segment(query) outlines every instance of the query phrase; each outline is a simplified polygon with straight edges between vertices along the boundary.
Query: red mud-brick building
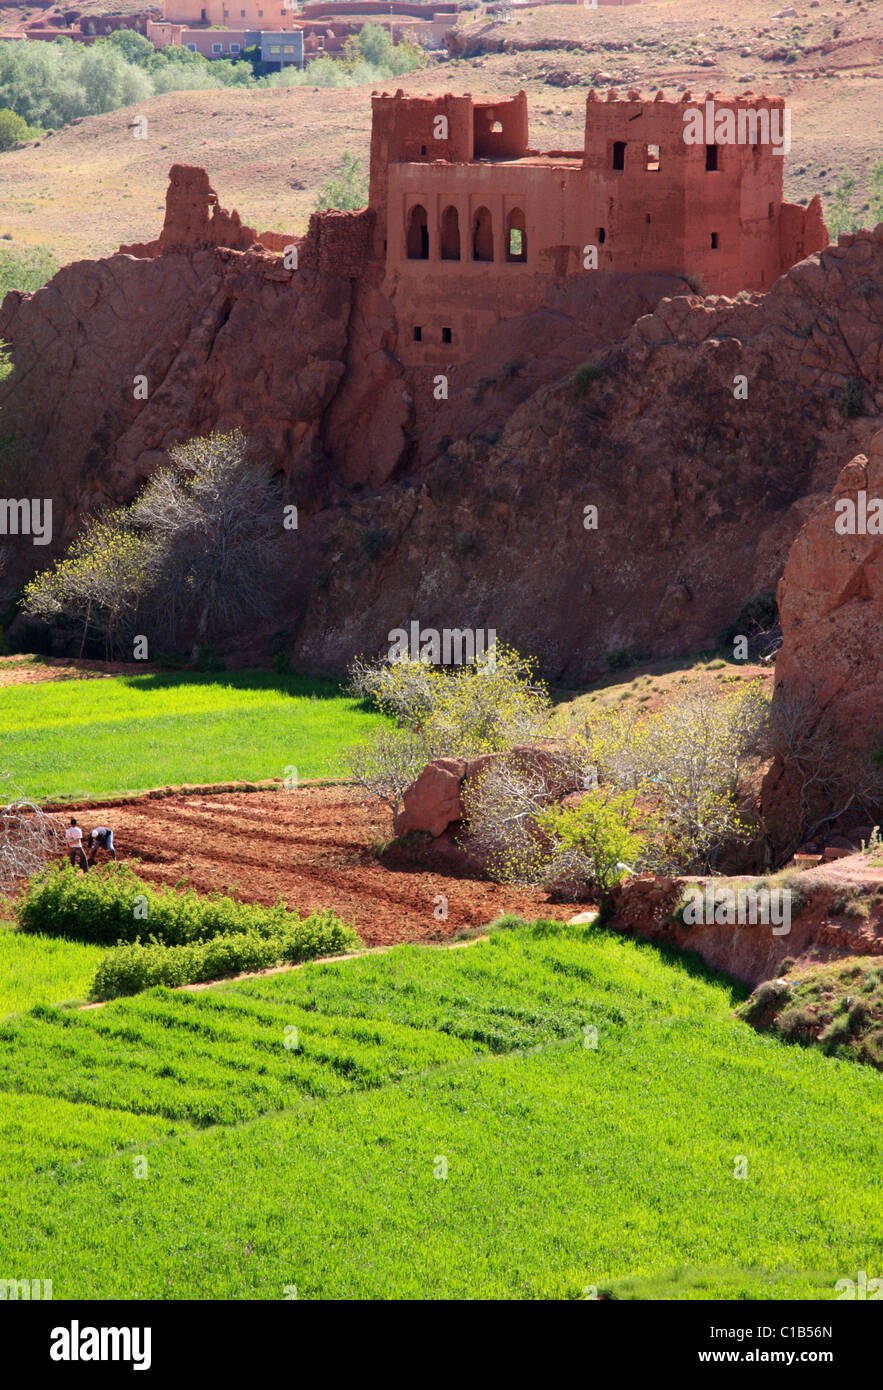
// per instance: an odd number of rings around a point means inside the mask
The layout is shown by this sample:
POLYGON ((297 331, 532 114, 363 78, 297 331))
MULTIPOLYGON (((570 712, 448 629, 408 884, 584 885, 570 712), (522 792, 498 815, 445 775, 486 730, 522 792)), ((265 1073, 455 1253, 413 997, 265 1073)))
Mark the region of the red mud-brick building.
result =
POLYGON ((120 248, 129 254, 147 257, 202 245, 247 250, 259 242, 267 253, 297 248, 297 269, 315 269, 351 279, 381 292, 395 322, 395 351, 405 366, 418 368, 460 363, 476 355, 486 334, 502 320, 532 312, 543 305, 550 291, 591 274, 660 274, 687 277, 702 292, 732 296, 742 290, 764 291, 792 265, 828 244, 819 197, 806 208, 782 201, 784 154, 768 136, 783 128, 783 99, 748 95, 733 101, 717 97, 643 100, 638 93, 587 99, 583 149, 540 152, 529 147, 527 96, 474 100, 470 95, 410 96, 374 95, 368 207, 358 212, 314 212, 306 238, 278 232, 259 233, 222 209, 204 169, 173 167, 164 230, 156 242, 120 248), (699 144, 685 140, 688 121, 714 109, 699 144), (728 118, 740 137, 717 144, 715 115, 728 118))
MULTIPOLYGON (((652 99, 587 96, 583 149, 542 153, 529 147, 527 95, 476 101, 470 96, 410 97, 374 96, 369 199, 375 215, 374 254, 385 261, 385 290, 397 308, 400 356, 413 366, 472 356, 485 332, 501 319, 536 308, 550 282, 599 271, 676 273, 698 277, 708 294, 767 289, 792 264, 828 244, 819 199, 806 208, 783 202, 783 153, 773 143, 691 144, 685 141, 685 112, 705 107, 706 98, 652 99)), ((781 128, 784 100, 750 95, 731 100, 714 97, 715 111, 756 111, 768 128, 781 128)))

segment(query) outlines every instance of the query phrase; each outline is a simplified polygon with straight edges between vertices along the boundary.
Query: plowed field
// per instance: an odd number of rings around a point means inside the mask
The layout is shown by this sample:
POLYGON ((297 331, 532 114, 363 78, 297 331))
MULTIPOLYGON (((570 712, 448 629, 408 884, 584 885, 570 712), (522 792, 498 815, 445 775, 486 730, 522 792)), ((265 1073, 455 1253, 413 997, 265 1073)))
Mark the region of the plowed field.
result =
POLYGON ((371 846, 390 837, 389 816, 360 802, 351 788, 319 787, 289 791, 175 796, 77 813, 83 828, 106 823, 114 828, 118 857, 130 863, 146 880, 174 884, 184 879, 200 892, 230 891, 243 900, 270 904, 281 896, 289 908, 305 911, 329 907, 353 923, 367 945, 447 939, 462 928, 485 925, 503 910, 565 918, 580 910, 579 905, 549 905, 544 894, 505 889, 487 881, 456 877, 437 867, 427 868, 417 857, 398 852, 380 861, 371 846), (448 899, 448 919, 435 918, 434 903, 441 893, 448 899))

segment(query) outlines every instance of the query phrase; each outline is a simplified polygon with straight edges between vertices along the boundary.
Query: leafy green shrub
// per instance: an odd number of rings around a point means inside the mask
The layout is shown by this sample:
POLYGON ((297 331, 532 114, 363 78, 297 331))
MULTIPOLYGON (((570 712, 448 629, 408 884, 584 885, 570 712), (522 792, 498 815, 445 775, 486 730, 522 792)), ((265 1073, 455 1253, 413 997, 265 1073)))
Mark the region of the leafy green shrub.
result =
POLYGON ((135 942, 115 947, 107 952, 96 973, 91 992, 94 999, 107 999, 139 992, 157 985, 176 986, 221 978, 243 972, 260 970, 357 949, 362 943, 353 930, 328 911, 314 914, 270 934, 258 929, 223 934, 187 945, 169 946, 153 937, 147 943, 135 942))
POLYGON ((365 207, 368 201, 368 179, 367 174, 362 173, 362 160, 346 150, 343 155, 335 173, 319 190, 314 205, 314 211, 321 211, 331 209, 345 211, 354 211, 365 207))
POLYGON ((562 897, 580 899, 592 888, 599 892, 602 915, 607 910, 612 888, 628 872, 641 853, 643 840, 633 827, 634 797, 626 795, 612 796, 607 800, 595 795, 586 797, 576 806, 551 808, 537 816, 537 825, 552 841, 552 854, 544 873, 545 885, 562 897))
POLYGON ((177 946, 245 932, 271 940, 302 923, 298 914, 289 912, 281 899, 271 908, 242 903, 220 893, 201 898, 192 888, 181 892, 167 887, 155 888, 142 880, 126 865, 108 864, 84 874, 76 873, 67 863, 53 866, 31 880, 28 890, 15 909, 21 930, 109 945, 149 938, 164 946, 177 946))
POLYGON ((195 669, 200 672, 211 673, 226 671, 226 660, 209 645, 204 645, 198 648, 195 663, 195 669))
POLYGON ((0 302, 9 290, 16 289, 25 292, 33 292, 43 287, 58 271, 58 263, 51 251, 43 245, 19 249, 7 248, 0 250, 0 302))
POLYGON ((737 635, 743 635, 749 638, 757 634, 769 632, 779 621, 778 608, 775 594, 772 590, 751 596, 742 604, 734 621, 718 634, 719 647, 728 647, 737 635))
POLYGON ((6 107, 0 109, 0 151, 6 151, 12 149, 38 137, 40 132, 29 127, 27 122, 13 110, 6 107))
POLYGON ((632 663, 633 659, 631 652, 626 648, 617 648, 606 653, 605 658, 609 670, 614 671, 625 669, 632 663))

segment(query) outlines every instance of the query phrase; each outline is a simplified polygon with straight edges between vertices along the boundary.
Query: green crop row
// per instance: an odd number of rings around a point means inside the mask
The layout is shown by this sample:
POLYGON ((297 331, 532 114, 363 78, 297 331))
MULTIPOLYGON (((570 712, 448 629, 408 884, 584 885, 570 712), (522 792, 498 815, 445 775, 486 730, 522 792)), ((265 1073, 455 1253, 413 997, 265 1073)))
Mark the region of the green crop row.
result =
POLYGON ((107 951, 96 973, 92 986, 92 997, 100 1001, 133 994, 157 985, 177 986, 217 979, 243 972, 260 970, 355 950, 362 944, 355 931, 328 912, 319 912, 268 935, 265 928, 220 934, 188 945, 170 946, 157 939, 120 945, 107 951))

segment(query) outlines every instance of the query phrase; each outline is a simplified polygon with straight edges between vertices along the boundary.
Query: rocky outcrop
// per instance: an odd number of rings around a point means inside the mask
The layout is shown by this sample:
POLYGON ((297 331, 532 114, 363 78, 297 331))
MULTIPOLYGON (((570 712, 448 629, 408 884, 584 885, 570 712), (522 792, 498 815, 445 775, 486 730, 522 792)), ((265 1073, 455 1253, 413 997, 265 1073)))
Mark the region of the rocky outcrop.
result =
POLYGON ((352 651, 384 651, 389 631, 416 619, 426 626, 496 628, 499 638, 538 655, 545 675, 574 685, 606 669, 606 654, 622 648, 659 656, 711 647, 748 597, 775 589, 794 537, 849 455, 866 445, 883 411, 883 232, 858 234, 795 267, 766 294, 730 300, 673 294, 664 277, 594 276, 550 295, 541 311, 505 322, 488 335, 477 359, 447 372, 448 400, 435 401, 432 373, 410 372, 406 386, 413 405, 413 447, 379 498, 360 498, 349 514, 327 514, 335 560, 299 631, 298 657, 309 666, 343 669, 352 651), (621 343, 610 344, 610 322, 636 319, 621 343), (573 387, 574 370, 587 360, 595 371, 573 387), (662 296, 654 312, 639 313, 654 293, 662 296))
MULTIPOLYGON (((858 454, 840 473, 831 494, 814 509, 792 545, 777 594, 784 642, 777 658, 774 702, 800 708, 810 731, 821 721, 836 739, 840 763, 883 746, 883 682, 880 677, 883 648, 883 430, 872 438, 868 455, 858 454)), ((778 757, 765 779, 763 794, 765 817, 776 838, 784 843, 797 828, 797 778, 785 758, 778 757)), ((822 801, 816 806, 820 815, 826 808, 822 801)))
POLYGON ((852 921, 839 910, 839 900, 851 878, 846 871, 837 879, 823 868, 797 875, 787 917, 780 904, 768 914, 769 921, 756 920, 752 926, 751 899, 746 900, 742 926, 715 922, 686 925, 679 910, 688 888, 698 885, 702 895, 716 891, 719 904, 724 885, 734 894, 734 916, 738 911, 738 892, 758 887, 758 879, 694 880, 645 876, 627 879, 614 887, 606 925, 625 934, 634 935, 686 952, 695 952, 710 966, 752 986, 779 975, 784 961, 813 963, 853 956, 883 955, 883 920, 877 911, 870 920, 852 921))
POLYGON ((228 212, 220 206, 218 197, 211 185, 206 170, 200 167, 176 164, 170 168, 164 225, 159 238, 152 242, 120 246, 120 253, 144 258, 179 251, 199 250, 217 246, 246 251, 260 241, 269 250, 280 250, 297 239, 279 233, 265 232, 259 237, 254 229, 243 225, 237 211, 228 212))

